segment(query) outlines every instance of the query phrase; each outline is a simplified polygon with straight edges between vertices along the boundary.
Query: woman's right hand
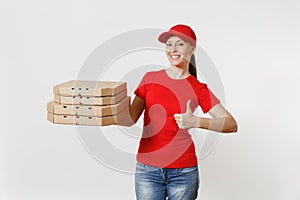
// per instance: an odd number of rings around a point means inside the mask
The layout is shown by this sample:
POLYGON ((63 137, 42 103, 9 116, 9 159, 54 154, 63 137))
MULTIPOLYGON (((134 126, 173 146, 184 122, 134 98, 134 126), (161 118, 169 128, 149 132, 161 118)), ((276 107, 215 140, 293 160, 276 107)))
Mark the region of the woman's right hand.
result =
POLYGON ((128 107, 124 109, 127 109, 126 113, 119 118, 118 119, 118 123, 117 125, 125 126, 129 126, 130 127, 136 123, 137 122, 145 107, 145 101, 141 98, 139 96, 135 96, 134 100, 133 101, 131 105, 131 96, 130 98, 128 107))

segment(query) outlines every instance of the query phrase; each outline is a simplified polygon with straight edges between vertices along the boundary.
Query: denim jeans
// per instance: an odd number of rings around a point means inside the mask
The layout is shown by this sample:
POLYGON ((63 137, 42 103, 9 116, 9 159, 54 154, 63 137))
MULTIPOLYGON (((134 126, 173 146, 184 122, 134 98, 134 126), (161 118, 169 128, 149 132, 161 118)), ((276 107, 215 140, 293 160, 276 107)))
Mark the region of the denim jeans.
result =
POLYGON ((147 165, 137 162, 136 166, 135 181, 135 188, 136 196, 137 200, 165 200, 166 198, 169 200, 195 200, 197 197, 199 186, 199 179, 198 166, 191 167, 185 168, 158 168, 153 166, 147 165))

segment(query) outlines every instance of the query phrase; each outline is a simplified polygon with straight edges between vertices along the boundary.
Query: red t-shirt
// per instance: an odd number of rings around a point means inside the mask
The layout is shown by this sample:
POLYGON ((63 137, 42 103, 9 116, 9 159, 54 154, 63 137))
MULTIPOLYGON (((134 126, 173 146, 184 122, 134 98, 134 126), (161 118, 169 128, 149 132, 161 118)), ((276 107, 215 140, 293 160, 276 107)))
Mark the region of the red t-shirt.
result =
POLYGON ((145 101, 145 106, 142 137, 140 141, 138 152, 136 157, 139 162, 150 165, 163 168, 182 168, 195 166, 197 162, 194 143, 187 129, 183 129, 179 128, 174 118, 174 114, 185 113, 186 109, 187 101, 191 100, 190 105, 193 113, 199 104, 204 114, 207 113, 212 107, 221 102, 209 89, 206 84, 198 81, 195 77, 191 75, 184 79, 174 79, 170 77, 164 69, 157 71, 146 72, 134 93, 145 101))

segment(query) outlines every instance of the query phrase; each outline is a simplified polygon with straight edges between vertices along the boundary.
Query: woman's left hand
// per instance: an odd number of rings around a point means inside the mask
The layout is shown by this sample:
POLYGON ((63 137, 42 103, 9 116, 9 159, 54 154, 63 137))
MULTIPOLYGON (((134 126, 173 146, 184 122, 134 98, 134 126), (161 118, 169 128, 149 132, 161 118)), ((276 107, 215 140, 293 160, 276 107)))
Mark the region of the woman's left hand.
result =
POLYGON ((188 100, 187 105, 187 109, 186 113, 178 114, 174 114, 174 117, 179 128, 185 129, 194 128, 198 128, 200 124, 199 125, 199 121, 200 119, 194 115, 193 114, 192 110, 190 106, 190 100, 188 100))

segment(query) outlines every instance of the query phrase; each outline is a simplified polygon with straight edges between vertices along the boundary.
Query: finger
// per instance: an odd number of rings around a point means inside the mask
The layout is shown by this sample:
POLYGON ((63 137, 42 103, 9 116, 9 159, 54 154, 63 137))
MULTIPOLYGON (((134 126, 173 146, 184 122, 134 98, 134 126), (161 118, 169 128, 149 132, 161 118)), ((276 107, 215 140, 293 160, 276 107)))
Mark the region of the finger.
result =
POLYGON ((181 119, 182 118, 182 114, 174 114, 174 118, 177 119, 181 119))
POLYGON ((182 129, 184 129, 184 126, 182 125, 177 126, 182 129))
POLYGON ((182 123, 182 121, 180 120, 176 120, 177 125, 178 124, 182 123))
POLYGON ((188 100, 187 103, 187 109, 186 113, 187 115, 191 115, 192 113, 192 111, 190 105, 190 100, 188 100))
POLYGON ((178 117, 180 114, 174 114, 174 118, 178 117))

